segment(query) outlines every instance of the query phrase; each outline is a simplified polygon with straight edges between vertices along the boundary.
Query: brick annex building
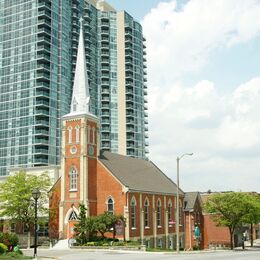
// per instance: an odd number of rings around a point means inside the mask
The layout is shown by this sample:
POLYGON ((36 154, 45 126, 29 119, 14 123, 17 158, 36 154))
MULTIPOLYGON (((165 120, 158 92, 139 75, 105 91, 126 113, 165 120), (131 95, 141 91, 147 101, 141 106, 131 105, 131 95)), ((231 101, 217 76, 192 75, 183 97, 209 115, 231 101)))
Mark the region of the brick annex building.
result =
MULTIPOLYGON (((80 34, 77 60, 70 114, 64 116, 62 120, 62 154, 60 176, 52 188, 50 194, 50 208, 51 216, 49 232, 52 238, 66 239, 74 236, 74 228, 79 212, 79 204, 85 204, 88 216, 94 216, 108 211, 123 215, 126 220, 124 235, 126 240, 137 240, 151 247, 158 247, 175 248, 175 226, 176 196, 177 188, 175 184, 154 165, 151 161, 134 158, 99 150, 99 121, 94 115, 90 114, 88 109, 89 103, 88 83, 85 58, 83 35, 81 28, 80 34)), ((180 215, 180 246, 184 248, 184 239, 183 216, 180 215)), ((184 193, 180 190, 180 209, 183 205, 184 193)))

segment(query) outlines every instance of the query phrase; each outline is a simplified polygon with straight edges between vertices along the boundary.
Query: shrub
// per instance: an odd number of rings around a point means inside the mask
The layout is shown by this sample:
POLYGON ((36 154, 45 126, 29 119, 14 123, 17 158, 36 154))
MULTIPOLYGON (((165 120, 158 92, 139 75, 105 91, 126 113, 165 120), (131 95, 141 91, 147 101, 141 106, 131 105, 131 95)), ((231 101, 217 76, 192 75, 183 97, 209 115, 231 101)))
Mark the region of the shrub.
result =
POLYGON ((96 244, 97 243, 93 241, 92 242, 88 242, 87 241, 86 246, 95 246, 96 244))
POLYGON ((119 242, 115 242, 114 241, 113 246, 125 246, 126 244, 126 243, 122 241, 117 241, 119 242))
POLYGON ((193 246, 193 250, 199 250, 199 246, 195 245, 193 246))
POLYGON ((0 243, 2 243, 8 246, 13 245, 13 246, 18 244, 18 240, 19 242, 17 235, 13 233, 0 233, 0 243))
POLYGON ((0 255, 3 254, 5 254, 7 250, 8 249, 6 245, 2 243, 0 243, 0 255))

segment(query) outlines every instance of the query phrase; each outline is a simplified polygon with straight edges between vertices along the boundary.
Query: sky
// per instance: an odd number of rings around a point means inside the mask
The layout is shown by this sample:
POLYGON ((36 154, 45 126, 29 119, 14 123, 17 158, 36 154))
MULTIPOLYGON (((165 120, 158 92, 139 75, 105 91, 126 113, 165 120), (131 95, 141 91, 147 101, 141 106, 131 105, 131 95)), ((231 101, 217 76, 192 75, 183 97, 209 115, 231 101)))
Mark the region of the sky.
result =
POLYGON ((194 153, 193 156, 184 156, 180 161, 180 186, 185 191, 222 191, 226 190, 241 191, 260 191, 260 14, 260 0, 184 0, 180 1, 176 0, 161 1, 155 0, 109 0, 116 9, 125 9, 142 24, 147 48, 149 123, 149 158, 172 179, 176 182, 176 158, 186 153, 194 153))

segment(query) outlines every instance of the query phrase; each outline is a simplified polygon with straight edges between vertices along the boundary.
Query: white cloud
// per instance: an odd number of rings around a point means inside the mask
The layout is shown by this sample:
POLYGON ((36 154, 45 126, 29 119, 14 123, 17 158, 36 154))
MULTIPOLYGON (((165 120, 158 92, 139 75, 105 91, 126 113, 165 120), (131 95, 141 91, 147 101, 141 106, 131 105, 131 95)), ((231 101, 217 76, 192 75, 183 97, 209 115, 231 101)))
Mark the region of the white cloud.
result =
POLYGON ((187 72, 194 71, 198 71, 208 63, 209 56, 212 51, 225 47, 231 47, 235 44, 246 42, 258 35, 260 31, 260 2, 256 0, 195 0, 191 0, 180 10, 178 10, 176 1, 162 2, 148 14, 144 17, 143 24, 145 35, 147 39, 148 59, 148 73, 151 81, 158 86, 161 84, 168 83, 182 76, 187 72))
MULTIPOLYGON (((189 77, 191 72, 201 71, 207 65, 211 63, 210 54, 223 49, 231 49, 238 44, 246 44, 260 34, 260 1, 254 0, 190 0, 180 10, 176 1, 162 2, 145 16, 143 23, 144 32, 147 39, 149 102, 150 158, 175 181, 176 171, 176 157, 188 152, 193 152, 194 156, 183 158, 180 163, 181 175, 181 186, 186 190, 259 190, 260 176, 260 77, 256 77, 230 91, 226 95, 220 94, 213 81, 203 80, 194 83, 192 87, 183 85, 184 79, 189 77)), ((207 80, 207 75, 203 78, 207 80)))
POLYGON ((233 91, 231 95, 223 97, 218 94, 212 82, 206 81, 202 81, 191 88, 186 88, 178 82, 172 84, 170 92, 158 91, 158 89, 151 90, 150 106, 152 112, 150 116, 150 137, 151 151, 150 156, 153 161, 174 179, 176 172, 176 157, 187 152, 194 152, 194 156, 181 159, 181 166, 184 177, 182 181, 183 187, 189 190, 199 189, 202 190, 212 189, 259 190, 260 172, 260 113, 256 113, 260 110, 260 77, 239 86, 233 91), (246 111, 240 109, 241 105, 247 107, 246 111))

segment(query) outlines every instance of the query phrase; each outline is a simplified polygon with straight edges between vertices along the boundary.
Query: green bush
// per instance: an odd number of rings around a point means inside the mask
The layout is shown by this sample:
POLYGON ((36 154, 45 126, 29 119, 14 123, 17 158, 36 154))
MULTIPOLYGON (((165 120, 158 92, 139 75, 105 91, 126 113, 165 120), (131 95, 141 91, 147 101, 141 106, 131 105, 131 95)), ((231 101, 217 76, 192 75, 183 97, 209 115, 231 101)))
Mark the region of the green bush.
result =
POLYGON ((6 245, 7 246, 13 245, 17 245, 19 240, 18 239, 17 235, 13 233, 0 233, 0 243, 2 243, 6 245))
POLYGON ((193 250, 199 250, 199 246, 195 245, 193 246, 193 250))
POLYGON ((8 248, 5 244, 1 243, 0 244, 0 255, 3 254, 5 254, 8 249, 8 248))
POLYGON ((137 246, 140 245, 140 242, 136 241, 133 241, 129 240, 128 242, 127 240, 127 245, 133 246, 137 246))
POLYGON ((123 246, 127 245, 126 242, 120 241, 116 242, 115 243, 114 241, 113 246, 123 246))
POLYGON ((93 241, 92 242, 88 242, 87 241, 86 246, 95 246, 96 244, 97 243, 93 241))

